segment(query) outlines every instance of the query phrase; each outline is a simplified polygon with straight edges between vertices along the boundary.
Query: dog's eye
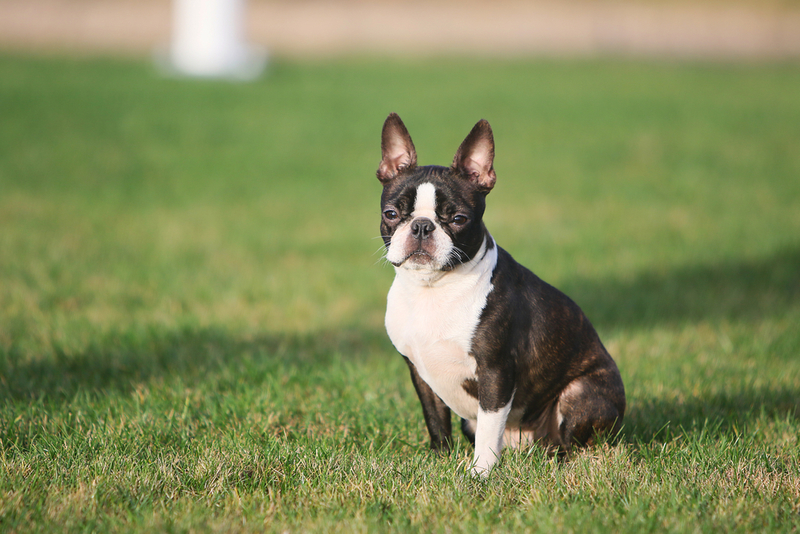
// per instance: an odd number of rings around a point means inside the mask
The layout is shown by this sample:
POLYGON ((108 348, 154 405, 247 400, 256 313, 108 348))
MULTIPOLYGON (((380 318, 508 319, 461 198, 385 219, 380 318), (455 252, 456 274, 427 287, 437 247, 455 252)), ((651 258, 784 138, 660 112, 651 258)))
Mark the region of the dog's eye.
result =
POLYGON ((390 209, 383 212, 384 216, 387 220, 394 220, 398 218, 398 212, 394 210, 390 209))
POLYGON ((468 220, 467 216, 461 215, 457 215, 452 220, 453 224, 460 226, 466 224, 468 220))

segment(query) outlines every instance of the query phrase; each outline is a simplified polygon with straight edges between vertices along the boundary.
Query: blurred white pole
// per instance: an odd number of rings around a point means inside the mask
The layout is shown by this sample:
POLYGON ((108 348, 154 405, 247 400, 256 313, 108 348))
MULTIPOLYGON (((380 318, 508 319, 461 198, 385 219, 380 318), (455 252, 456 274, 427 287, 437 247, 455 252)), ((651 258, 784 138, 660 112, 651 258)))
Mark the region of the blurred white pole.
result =
POLYGON ((250 79, 257 77, 263 68, 266 54, 253 51, 246 44, 244 39, 245 27, 245 0, 173 0, 174 11, 173 16, 172 39, 169 54, 169 62, 171 69, 182 75, 209 77, 224 77, 250 79))

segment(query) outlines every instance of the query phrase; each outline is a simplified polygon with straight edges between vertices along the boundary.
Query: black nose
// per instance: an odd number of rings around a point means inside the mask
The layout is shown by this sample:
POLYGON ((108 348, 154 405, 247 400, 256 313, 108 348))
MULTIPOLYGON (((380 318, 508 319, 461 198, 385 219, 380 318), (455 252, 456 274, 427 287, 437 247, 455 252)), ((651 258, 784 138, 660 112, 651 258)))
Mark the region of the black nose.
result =
POLYGON ((422 217, 414 220, 411 225, 411 229, 413 237, 419 240, 425 240, 432 234, 435 229, 434 223, 430 219, 422 217))

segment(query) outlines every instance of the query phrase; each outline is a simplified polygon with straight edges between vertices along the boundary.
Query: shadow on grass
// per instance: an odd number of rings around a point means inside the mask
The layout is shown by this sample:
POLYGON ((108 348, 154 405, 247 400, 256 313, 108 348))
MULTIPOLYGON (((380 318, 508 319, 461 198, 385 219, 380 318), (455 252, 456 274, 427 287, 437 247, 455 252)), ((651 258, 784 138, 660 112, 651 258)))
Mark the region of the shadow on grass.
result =
POLYGON ((755 260, 686 267, 674 270, 644 272, 631 279, 615 279, 601 280, 579 279, 565 282, 561 288, 581 306, 598 329, 606 331, 616 329, 651 327, 661 325, 688 324, 704 320, 757 320, 766 317, 779 316, 791 308, 800 306, 800 248, 789 248, 768 257, 755 260))
POLYGON ((623 441, 634 443, 665 442, 671 440, 675 435, 687 432, 695 432, 710 425, 719 432, 727 432, 735 428, 741 431, 756 419, 762 418, 771 419, 800 418, 800 397, 797 390, 788 386, 766 387, 745 386, 734 390, 720 392, 700 397, 696 396, 683 400, 670 400, 658 397, 652 397, 639 400, 626 412, 624 427, 621 437, 623 441))
POLYGON ((148 381, 178 376, 187 384, 208 379, 210 375, 226 371, 242 383, 249 382, 257 384, 268 374, 281 373, 290 368, 322 368, 332 365, 338 354, 355 361, 380 352, 386 353, 391 347, 383 332, 350 330, 299 335, 265 335, 242 339, 235 338, 222 329, 201 329, 188 328, 176 332, 151 329, 110 334, 78 353, 67 353, 56 346, 49 356, 32 359, 12 348, 0 356, 0 400, 32 400, 44 397, 49 401, 69 400, 79 392, 129 391, 148 381))

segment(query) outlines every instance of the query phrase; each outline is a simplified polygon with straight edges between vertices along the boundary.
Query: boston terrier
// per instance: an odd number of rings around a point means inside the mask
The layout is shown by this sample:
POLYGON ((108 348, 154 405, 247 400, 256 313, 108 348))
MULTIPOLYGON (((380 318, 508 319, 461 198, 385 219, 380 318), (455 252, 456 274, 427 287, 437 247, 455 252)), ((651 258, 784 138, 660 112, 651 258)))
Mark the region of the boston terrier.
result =
POLYGON ((451 166, 418 166, 414 143, 399 116, 393 113, 387 117, 382 130, 382 158, 377 174, 382 186, 380 231, 386 247, 385 259, 395 266, 396 275, 388 295, 385 323, 389 338, 408 364, 434 450, 447 450, 451 443, 451 410, 461 417, 461 429, 475 448, 471 473, 486 476, 505 446, 518 447, 538 442, 551 453, 563 455, 575 445, 590 445, 599 434, 619 430, 626 405, 624 389, 619 370, 582 310, 569 298, 518 263, 495 242, 482 221, 486 196, 495 184, 493 133, 487 120, 479 120, 458 149, 451 166))

